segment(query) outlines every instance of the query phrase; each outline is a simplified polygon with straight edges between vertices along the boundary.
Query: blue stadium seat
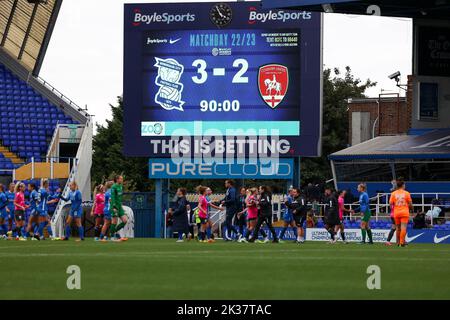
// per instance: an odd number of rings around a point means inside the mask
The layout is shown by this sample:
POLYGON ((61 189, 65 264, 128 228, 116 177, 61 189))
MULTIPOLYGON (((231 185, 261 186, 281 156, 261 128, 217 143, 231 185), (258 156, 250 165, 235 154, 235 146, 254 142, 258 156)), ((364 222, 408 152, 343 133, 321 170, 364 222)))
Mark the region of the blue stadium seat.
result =
MULTIPOLYGON (((57 106, 53 105, 45 98, 39 94, 25 82, 21 80, 0 64, 0 140, 4 146, 21 157, 25 161, 32 157, 39 158, 45 156, 48 146, 48 141, 50 141, 58 121, 69 123, 78 123, 65 115, 57 106)), ((5 169, 11 169, 15 167, 10 161, 1 161, 0 170, 5 169)), ((0 159, 6 160, 3 155, 0 159)))

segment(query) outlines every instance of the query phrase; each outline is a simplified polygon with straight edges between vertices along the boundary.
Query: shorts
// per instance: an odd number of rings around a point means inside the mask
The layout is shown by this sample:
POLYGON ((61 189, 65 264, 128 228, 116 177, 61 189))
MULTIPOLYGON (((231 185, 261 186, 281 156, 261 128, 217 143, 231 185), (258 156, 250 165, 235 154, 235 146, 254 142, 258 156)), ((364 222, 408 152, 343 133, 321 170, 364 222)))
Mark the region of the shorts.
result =
POLYGON ((40 211, 39 214, 40 217, 48 217, 49 216, 47 211, 40 211))
POLYGON ((110 212, 108 211, 109 212, 104 212, 103 217, 105 220, 110 220, 108 221, 112 220, 112 217, 110 212))
POLYGON ((111 216, 114 218, 117 217, 121 217, 125 215, 125 214, 124 210, 122 206, 118 207, 120 208, 116 208, 114 207, 110 209, 111 216), (115 209, 117 210, 114 210, 115 209))
POLYGON ((95 219, 96 218, 100 218, 103 219, 104 218, 104 214, 94 214, 95 219))
POLYGON ((368 211, 365 212, 362 218, 362 221, 365 222, 369 222, 371 217, 371 213, 369 209, 368 211))
POLYGON ((247 220, 248 222, 252 221, 256 221, 257 219, 257 217, 253 217, 251 218, 247 218, 247 220))
POLYGON ((25 212, 22 210, 16 210, 14 213, 15 222, 16 221, 24 221, 25 216, 25 212))
POLYGON ((69 214, 72 218, 77 219, 83 218, 82 217, 82 212, 83 214, 82 210, 78 210, 74 211, 71 210, 69 214))
POLYGON ((393 219, 395 219, 395 224, 398 225, 403 224, 407 224, 409 221, 409 216, 405 216, 405 215, 403 216, 397 216, 393 219))
POLYGON ((209 218, 199 218, 201 226, 202 225, 207 224, 209 220, 207 219, 209 218))
POLYGON ((32 209, 30 215, 30 217, 39 217, 39 215, 40 215, 38 210, 36 209, 32 209))
POLYGON ((6 210, 7 209, 2 209, 0 212, 0 218, 2 218, 6 220, 9 216, 6 210))
POLYGON ((306 216, 302 216, 294 215, 294 220, 296 224, 297 227, 303 227, 304 223, 306 220, 306 216))
POLYGON ((293 214, 289 212, 285 212, 283 215, 283 219, 286 223, 290 223, 294 220, 293 215, 293 214))

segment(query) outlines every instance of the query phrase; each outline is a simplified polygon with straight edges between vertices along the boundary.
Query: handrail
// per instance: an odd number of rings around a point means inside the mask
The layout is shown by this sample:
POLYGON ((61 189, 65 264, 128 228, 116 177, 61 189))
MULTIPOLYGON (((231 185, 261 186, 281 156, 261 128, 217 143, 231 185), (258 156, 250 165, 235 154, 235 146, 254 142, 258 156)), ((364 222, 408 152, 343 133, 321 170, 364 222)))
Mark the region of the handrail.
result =
POLYGON ((55 143, 57 136, 57 135, 59 131, 59 120, 58 120, 55 127, 50 144, 49 145, 47 152, 47 157, 49 157, 51 153, 55 143))
POLYGON ((85 117, 89 118, 91 116, 90 115, 86 110, 82 108, 72 100, 57 89, 48 82, 39 76, 36 76, 35 79, 57 96, 65 102, 75 110, 79 112, 83 112, 85 117))
MULTIPOLYGON (((78 169, 80 162, 82 159, 80 152, 84 151, 80 148, 87 143, 87 139, 89 139, 93 136, 89 135, 91 123, 91 118, 88 118, 86 123, 84 126, 85 128, 80 141, 79 147, 77 153, 77 157, 74 162, 70 173, 65 185, 62 193, 63 197, 67 198, 69 191, 70 182, 74 181, 78 173, 78 169)), ((61 199, 56 207, 55 212, 52 218, 52 225, 53 231, 56 236, 60 236, 64 231, 62 227, 65 224, 61 216, 63 207, 70 201, 65 201, 61 199), (58 229, 58 225, 60 226, 58 229)))

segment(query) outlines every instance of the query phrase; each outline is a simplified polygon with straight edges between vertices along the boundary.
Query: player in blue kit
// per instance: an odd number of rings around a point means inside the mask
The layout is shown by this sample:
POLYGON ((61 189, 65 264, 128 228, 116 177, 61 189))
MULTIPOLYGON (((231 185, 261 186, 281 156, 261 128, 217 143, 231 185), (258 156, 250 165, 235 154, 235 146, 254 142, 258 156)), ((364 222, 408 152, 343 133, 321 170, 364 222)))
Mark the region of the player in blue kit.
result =
POLYGON ((0 186, 0 237, 4 239, 7 239, 8 226, 6 222, 8 215, 7 209, 8 203, 8 199, 4 191, 4 187, 1 183, 0 186))
POLYGON ((74 180, 70 184, 70 189, 68 197, 66 198, 61 195, 60 198, 65 201, 70 201, 71 203, 70 211, 69 215, 66 220, 65 237, 62 238, 62 240, 68 241, 70 237, 71 233, 71 224, 73 220, 74 220, 78 228, 79 235, 80 239, 76 241, 84 241, 84 230, 81 221, 82 216, 83 212, 82 207, 82 194, 78 189, 78 185, 74 180))
POLYGON ((39 224, 39 216, 38 205, 40 201, 40 197, 38 191, 36 190, 36 186, 33 182, 28 185, 28 189, 30 193, 29 198, 29 204, 30 214, 27 227, 26 230, 26 237, 30 237, 32 233, 33 233, 32 240, 40 240, 40 239, 39 235, 33 232, 31 231, 34 230, 34 226, 39 224))
MULTIPOLYGON (((44 229, 49 223, 48 207, 50 195, 48 188, 49 183, 47 179, 43 179, 45 180, 42 180, 41 188, 39 190, 39 202, 37 210, 38 210, 39 214, 39 225, 37 233, 41 240, 44 239, 44 229)), ((49 228, 49 235, 52 236, 51 228, 49 228)))
POLYGON ((369 239, 369 244, 373 244, 372 233, 370 226, 370 221, 371 215, 370 208, 369 197, 367 193, 367 188, 365 184, 361 183, 358 187, 358 192, 360 192, 359 203, 359 208, 354 212, 360 212, 361 216, 362 216, 360 229, 361 227, 362 240, 359 244, 365 244, 367 235, 369 239))
POLYGON ((111 190, 112 185, 114 184, 113 181, 107 181, 105 185, 105 191, 104 198, 105 196, 104 209, 104 223, 101 232, 100 237, 100 241, 105 242, 108 240, 107 234, 111 224, 112 218, 110 210, 111 190))
POLYGON ((15 184, 10 182, 9 186, 9 190, 5 192, 6 195, 8 199, 8 204, 6 209, 8 213, 8 238, 12 238, 12 234, 14 219, 14 210, 15 212, 14 204, 15 194, 14 189, 15 191, 15 184))
MULTIPOLYGON (((294 219, 293 210, 288 207, 290 206, 286 206, 283 216, 283 221, 284 223, 283 228, 279 235, 280 242, 282 243, 282 239, 284 238, 285 233, 290 225, 292 228, 296 238, 297 236, 297 227, 294 219)), ((294 189, 291 187, 285 200, 290 205, 293 201, 293 193, 294 189)))

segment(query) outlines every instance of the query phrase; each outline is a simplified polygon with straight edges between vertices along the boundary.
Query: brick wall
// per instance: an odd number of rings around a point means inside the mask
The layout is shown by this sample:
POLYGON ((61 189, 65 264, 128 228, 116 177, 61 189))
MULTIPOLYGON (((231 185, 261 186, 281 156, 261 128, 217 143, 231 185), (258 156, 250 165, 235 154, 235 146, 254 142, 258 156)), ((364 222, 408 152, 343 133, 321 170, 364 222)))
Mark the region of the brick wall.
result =
MULTIPOLYGON (((395 98, 380 98, 380 116, 375 128, 375 136, 382 135, 388 135, 403 134, 407 133, 411 125, 411 108, 412 106, 407 103, 405 98, 400 98, 400 102, 395 98)), ((370 113, 370 132, 372 132, 372 128, 378 116, 378 109, 377 98, 369 99, 358 99, 354 100, 349 103, 349 138, 351 141, 352 133, 352 112, 366 112, 370 113)))

